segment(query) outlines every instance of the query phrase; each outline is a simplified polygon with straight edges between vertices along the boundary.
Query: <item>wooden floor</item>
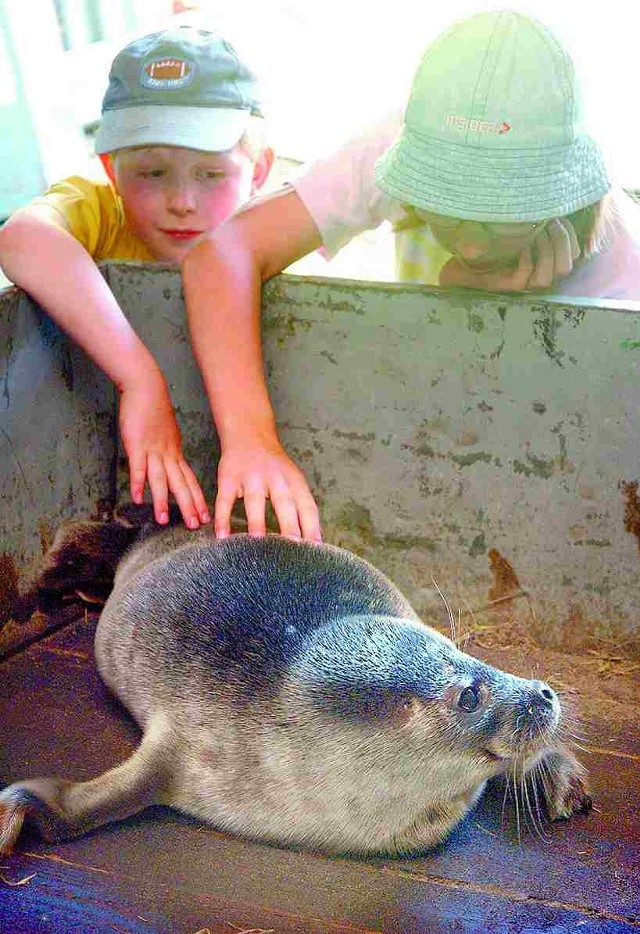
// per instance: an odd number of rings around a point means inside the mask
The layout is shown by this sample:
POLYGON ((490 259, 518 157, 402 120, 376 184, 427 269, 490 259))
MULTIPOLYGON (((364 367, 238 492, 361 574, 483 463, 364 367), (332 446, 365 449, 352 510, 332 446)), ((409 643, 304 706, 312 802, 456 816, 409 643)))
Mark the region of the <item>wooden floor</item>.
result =
MULTIPOLYGON (((0 934, 103 934, 109 932, 200 934, 371 932, 418 934, 497 932, 609 934, 640 931, 640 727, 637 714, 638 670, 592 658, 573 658, 482 648, 470 651, 518 673, 530 675, 532 668, 563 689, 581 706, 588 750, 580 756, 590 770, 595 809, 590 815, 544 827, 543 835, 523 825, 518 836, 512 802, 503 807, 503 787, 490 788, 473 814, 439 850, 421 858, 357 860, 290 851, 235 839, 169 810, 155 809, 67 844, 47 845, 26 834, 15 854, 0 861, 0 934)), ((137 742, 138 729, 108 694, 97 676, 92 659, 93 616, 81 618, 0 663, 0 691, 3 750, 0 771, 1 783, 53 773, 76 779, 89 778, 125 757, 137 742)))

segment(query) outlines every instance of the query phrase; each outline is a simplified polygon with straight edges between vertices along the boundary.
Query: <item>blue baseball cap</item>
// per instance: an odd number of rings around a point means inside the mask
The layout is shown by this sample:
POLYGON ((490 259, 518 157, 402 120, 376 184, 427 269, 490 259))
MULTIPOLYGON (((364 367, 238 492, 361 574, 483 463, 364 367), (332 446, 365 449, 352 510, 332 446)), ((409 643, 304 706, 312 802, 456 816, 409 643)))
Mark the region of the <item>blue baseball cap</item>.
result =
POLYGON ((245 131, 251 116, 264 116, 256 76, 240 59, 232 45, 216 33, 184 25, 134 40, 119 52, 111 66, 108 88, 103 100, 101 121, 96 138, 96 153, 108 153, 124 148, 149 145, 177 146, 211 152, 227 151, 235 146, 245 131))

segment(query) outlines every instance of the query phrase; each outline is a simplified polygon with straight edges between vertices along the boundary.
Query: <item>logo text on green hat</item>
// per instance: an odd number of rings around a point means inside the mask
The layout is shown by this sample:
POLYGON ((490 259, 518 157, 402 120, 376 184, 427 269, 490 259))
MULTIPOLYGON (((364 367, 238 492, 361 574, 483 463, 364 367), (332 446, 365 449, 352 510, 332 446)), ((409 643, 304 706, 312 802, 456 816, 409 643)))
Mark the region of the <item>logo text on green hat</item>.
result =
POLYGON ((453 115, 449 115, 445 117, 445 125, 454 127, 463 131, 467 131, 482 133, 493 133, 500 134, 508 132, 511 128, 510 124, 503 120, 501 123, 497 123, 459 116, 453 115))

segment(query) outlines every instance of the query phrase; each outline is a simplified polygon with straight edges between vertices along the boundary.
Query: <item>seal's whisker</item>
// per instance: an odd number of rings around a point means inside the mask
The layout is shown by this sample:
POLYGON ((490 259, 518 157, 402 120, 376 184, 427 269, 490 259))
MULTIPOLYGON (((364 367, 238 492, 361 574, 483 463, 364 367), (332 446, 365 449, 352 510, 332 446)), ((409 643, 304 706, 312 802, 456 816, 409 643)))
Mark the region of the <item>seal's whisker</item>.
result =
POLYGON ((456 643, 456 627, 455 618, 451 607, 447 599, 434 578, 432 578, 432 582, 441 598, 445 607, 449 621, 452 637, 452 641, 456 643))
POLYGON ((513 768, 510 774, 510 777, 513 784, 513 795, 516 817, 516 825, 518 844, 520 845, 522 841, 521 835, 520 816, 517 773, 518 762, 516 757, 513 768))
POLYGON ((558 736, 566 737, 577 743, 580 742, 584 742, 588 741, 588 737, 585 731, 581 730, 577 731, 569 727, 563 723, 561 723, 557 732, 558 736))
MULTIPOLYGON (((527 802, 534 827, 539 837, 544 840, 549 838, 545 835, 543 827, 537 789, 538 779, 548 767, 543 758, 533 766, 529 771, 524 773, 523 782, 524 791, 527 798, 527 802), (528 793, 527 778, 531 783, 532 793, 536 804, 537 822, 532 809, 528 793)), ((543 728, 541 724, 536 724, 536 730, 539 739, 543 739, 546 731, 543 728)))
POLYGON ((568 694, 557 689, 556 692, 560 702, 562 710, 563 720, 576 726, 582 726, 582 719, 580 711, 577 707, 574 694, 568 694))
POLYGON ((506 821, 505 815, 506 813, 507 802, 509 795, 510 790, 509 783, 509 774, 505 775, 505 779, 503 797, 501 811, 501 828, 504 828, 506 821))
MULTIPOLYGON (((542 824, 544 824, 545 818, 545 813, 541 805, 539 793, 540 788, 539 784, 540 778, 540 773, 539 768, 537 765, 534 771, 534 782, 533 786, 537 809, 542 824)), ((548 838, 547 834, 544 835, 548 838)))
POLYGON ((560 734, 574 738, 581 739, 586 739, 586 732, 578 727, 572 724, 562 720, 559 725, 557 732, 560 734))
MULTIPOLYGON (((466 609, 464 615, 466 616, 470 616, 472 621, 472 628, 476 625, 476 618, 475 613, 464 594, 460 594, 460 598, 465 604, 466 609)), ((465 650, 468 643, 472 636, 472 630, 470 628, 465 635, 461 638, 459 643, 457 643, 462 650, 465 650)), ((462 618, 463 614, 460 606, 458 609, 458 627, 462 626, 462 618)))
POLYGON ((563 704, 561 699, 561 703, 563 715, 563 720, 568 723, 577 726, 582 726, 582 721, 578 713, 570 708, 567 704, 563 704))
POLYGON ((529 774, 525 773, 522 778, 520 785, 520 791, 522 796, 523 812, 525 819, 525 824, 530 827, 537 836, 541 838, 541 833, 538 826, 529 795, 529 774))
POLYGON ((541 809, 539 800, 537 783, 538 775, 536 766, 525 778, 525 790, 527 787, 527 777, 530 781, 530 784, 532 796, 535 803, 535 815, 527 794, 527 799, 529 803, 531 817, 535 831, 541 840, 545 842, 550 839, 549 835, 544 828, 544 818, 541 809))
MULTIPOLYGON (((458 641, 456 643, 462 651, 466 651, 467 644, 471 638, 471 631, 469 631, 463 635, 458 637, 458 641)), ((458 607, 457 619, 457 623, 458 631, 460 631, 462 624, 462 612, 460 607, 458 607)))
POLYGON ((522 836, 520 812, 520 805, 518 793, 517 779, 514 772, 513 780, 514 790, 514 797, 516 812, 516 825, 518 845, 522 845, 522 836))
POLYGON ((548 798, 550 788, 553 784, 553 777, 551 771, 547 762, 543 758, 537 765, 538 774, 542 787, 545 799, 548 798))
POLYGON ((582 733, 578 734, 567 728, 562 721, 556 733, 557 738, 562 742, 568 742, 571 746, 586 752, 590 751, 588 747, 584 744, 588 741, 588 737, 582 733))
POLYGON ((564 734, 566 734, 580 740, 586 740, 588 737, 587 731, 583 729, 578 724, 574 725, 575 724, 561 722, 560 727, 560 731, 564 734))
POLYGON ((592 750, 588 746, 581 743, 573 739, 569 739, 569 744, 573 748, 577 749, 586 754, 591 754, 592 750))
POLYGON ((536 767, 543 783, 551 779, 551 773, 550 768, 547 762, 543 759, 537 763, 536 767))

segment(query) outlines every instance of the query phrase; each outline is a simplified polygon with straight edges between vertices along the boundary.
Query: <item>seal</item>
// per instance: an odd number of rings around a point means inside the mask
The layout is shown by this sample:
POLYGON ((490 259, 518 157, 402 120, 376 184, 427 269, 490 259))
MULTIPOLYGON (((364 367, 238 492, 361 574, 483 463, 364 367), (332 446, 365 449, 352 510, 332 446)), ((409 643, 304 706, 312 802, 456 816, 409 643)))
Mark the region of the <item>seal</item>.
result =
MULTIPOLYGON (((92 780, 78 783, 52 777, 18 782, 0 792, 0 850, 7 854, 15 844, 25 820, 48 842, 73 837, 108 822, 123 819, 153 804, 165 804, 211 823, 215 828, 254 839, 333 853, 406 854, 424 851, 441 842, 474 806, 491 776, 509 775, 519 782, 536 777, 551 820, 591 808, 583 769, 561 739, 561 706, 555 693, 545 682, 518 678, 475 659, 421 619, 393 583, 364 559, 332 545, 292 541, 273 534, 258 539, 241 533, 219 541, 208 531, 130 529, 126 535, 115 521, 112 556, 117 565, 113 587, 98 621, 95 643, 96 662, 102 677, 143 729, 141 744, 128 760, 92 780), (117 552, 135 538, 120 560, 117 552)), ((67 581, 73 561, 85 572, 93 534, 78 523, 55 544, 43 575, 51 588, 57 561, 67 581)), ((108 533, 99 522, 93 529, 103 546, 108 533)))

